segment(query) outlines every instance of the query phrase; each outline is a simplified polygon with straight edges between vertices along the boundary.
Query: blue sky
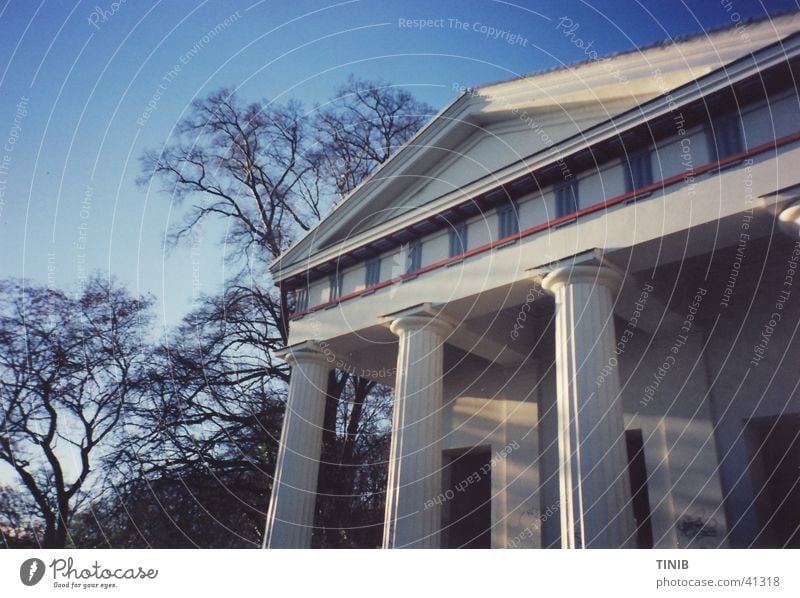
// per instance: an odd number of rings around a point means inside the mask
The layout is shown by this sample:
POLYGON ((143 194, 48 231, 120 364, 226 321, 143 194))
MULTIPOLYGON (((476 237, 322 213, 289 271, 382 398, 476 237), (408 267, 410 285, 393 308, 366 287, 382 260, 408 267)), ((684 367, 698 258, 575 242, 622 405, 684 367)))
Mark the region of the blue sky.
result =
POLYGON ((16 140, 5 154, 7 168, 0 175, 0 276, 18 276, 72 290, 84 271, 109 271, 135 291, 155 294, 163 323, 175 324, 189 307, 193 289, 215 293, 226 276, 216 231, 207 231, 195 246, 164 252, 164 232, 181 214, 166 196, 136 187, 141 152, 163 145, 192 100, 222 86, 237 88, 244 98, 299 99, 309 107, 326 99, 350 73, 367 78, 379 77, 408 86, 418 97, 439 109, 453 99, 458 85, 475 86, 585 59, 585 54, 554 27, 563 16, 579 25, 579 35, 603 55, 731 23, 732 14, 745 18, 798 7, 792 0, 763 2, 735 0, 658 1, 608 0, 594 6, 580 1, 506 2, 488 0, 383 2, 369 0, 337 2, 284 1, 204 2, 183 0, 152 2, 128 0, 113 8, 113 1, 70 2, 9 0, 0 7, 0 140, 16 140), (401 25, 420 18, 436 21, 425 29, 401 25), (502 34, 496 39, 486 34, 489 26, 502 34), (217 36, 203 37, 220 24, 217 36))

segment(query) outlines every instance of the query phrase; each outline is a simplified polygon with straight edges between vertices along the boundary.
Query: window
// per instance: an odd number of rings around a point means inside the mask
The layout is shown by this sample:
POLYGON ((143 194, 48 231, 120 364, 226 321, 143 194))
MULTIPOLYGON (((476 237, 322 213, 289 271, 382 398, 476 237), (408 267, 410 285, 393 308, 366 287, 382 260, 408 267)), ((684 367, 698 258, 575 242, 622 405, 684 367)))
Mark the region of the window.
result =
POLYGON ((519 223, 516 203, 512 202, 508 205, 500 206, 497 210, 499 225, 499 238, 504 238, 515 234, 519 232, 519 223))
POLYGON ((650 504, 647 482, 647 474, 644 450, 643 434, 641 429, 633 429, 625 431, 629 475, 631 488, 632 504, 636 526, 637 548, 653 548, 653 539, 650 504))
POLYGON ((445 503, 442 515, 443 544, 447 548, 491 548, 491 531, 492 527, 491 514, 491 455, 488 449, 478 447, 463 451, 444 453, 444 495, 450 498, 445 503))
POLYGON ((722 160, 743 151, 743 146, 740 122, 738 116, 732 115, 727 115, 713 119, 709 136, 710 150, 711 156, 717 161, 722 160))
POLYGON ((461 222, 453 225, 449 232, 449 256, 452 257, 459 255, 465 252, 467 247, 467 222, 461 222))
POLYGON ((380 258, 375 257, 366 262, 365 285, 367 287, 374 286, 380 282, 380 258))
POLYGON ((650 151, 646 150, 629 156, 627 164, 627 191, 629 192, 647 187, 653 183, 651 159, 650 151))
POLYGON ((577 189, 577 184, 574 182, 565 183, 555 188, 556 204, 556 217, 559 218, 577 212, 579 208, 577 189))
POLYGON ((339 299, 341 295, 342 287, 342 280, 343 276, 342 273, 335 273, 330 276, 329 281, 330 292, 329 293, 329 301, 335 301, 339 299))
POLYGON ((414 240, 407 245, 406 262, 406 274, 421 269, 421 261, 422 245, 419 240, 414 240))
POLYGON ((306 286, 295 291, 295 308, 294 312, 299 313, 308 310, 308 290, 306 286))

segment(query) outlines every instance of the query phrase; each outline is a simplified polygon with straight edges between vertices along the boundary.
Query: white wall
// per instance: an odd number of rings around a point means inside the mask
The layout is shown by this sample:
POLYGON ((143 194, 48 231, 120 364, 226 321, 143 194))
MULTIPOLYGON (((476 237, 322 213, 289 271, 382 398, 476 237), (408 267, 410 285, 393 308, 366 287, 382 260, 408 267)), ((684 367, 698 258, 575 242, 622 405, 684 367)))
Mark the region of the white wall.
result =
POLYGON ((680 174, 687 174, 693 170, 710 162, 710 156, 707 137, 704 129, 696 127, 688 130, 684 135, 677 135, 673 138, 659 143, 652 154, 652 169, 654 181, 664 180, 680 174))
POLYGON ((769 105, 763 104, 743 110, 742 119, 744 134, 745 148, 751 148, 792 133, 797 132, 800 121, 800 107, 797 94, 788 94, 773 100, 769 105))
POLYGON ((540 193, 538 192, 530 196, 519 201, 518 206, 520 222, 520 229, 523 230, 551 220, 555 217, 555 198, 554 194, 550 188, 547 188, 540 193))
POLYGON ((617 161, 613 163, 578 177, 578 188, 579 210, 605 201, 626 193, 626 184, 625 171, 621 162, 617 161))
POLYGON ((492 499, 492 548, 538 548, 540 544, 539 518, 539 491, 537 377, 536 366, 531 362, 510 371, 474 357, 468 357, 458 365, 447 370, 444 381, 445 405, 443 415, 443 431, 442 451, 490 445, 492 499))
MULTIPOLYGON (((766 258, 752 242, 746 249, 747 258, 737 279, 729 306, 714 310, 722 312, 720 320, 709 336, 709 375, 712 382, 712 398, 717 416, 716 434, 722 459, 721 468, 723 482, 728 499, 726 503, 728 518, 738 524, 732 533, 731 544, 737 547, 749 547, 754 540, 759 524, 757 510, 754 506, 757 494, 751 483, 751 473, 747 465, 753 458, 752 448, 747 445, 746 423, 752 418, 800 415, 800 397, 796 364, 800 363, 800 341, 797 336, 800 319, 800 296, 796 296, 800 279, 795 278, 791 295, 781 312, 781 319, 770 334, 765 354, 758 366, 753 366, 754 347, 759 344, 772 313, 778 311, 775 306, 785 280, 792 243, 780 235, 771 241, 770 255, 766 258)), ((711 281, 718 288, 723 288, 730 268, 730 262, 715 269, 721 280, 711 281)))
MULTIPOLYGON (((620 359, 619 372, 624 397, 626 429, 642 429, 644 441, 654 545, 658 548, 714 547, 727 545, 723 499, 705 361, 702 332, 694 328, 689 334, 689 341, 675 354, 671 351, 681 330, 665 328, 652 337, 640 329, 635 330, 620 359), (709 530, 714 529, 716 535, 691 538, 677 531, 676 523, 690 519, 703 519, 709 530), (657 379, 657 389, 653 394, 645 392, 648 386, 656 387, 653 379, 657 379), (664 363, 670 355, 675 361, 664 367, 664 363)), ((626 325, 618 320, 617 330, 619 335, 626 325)))

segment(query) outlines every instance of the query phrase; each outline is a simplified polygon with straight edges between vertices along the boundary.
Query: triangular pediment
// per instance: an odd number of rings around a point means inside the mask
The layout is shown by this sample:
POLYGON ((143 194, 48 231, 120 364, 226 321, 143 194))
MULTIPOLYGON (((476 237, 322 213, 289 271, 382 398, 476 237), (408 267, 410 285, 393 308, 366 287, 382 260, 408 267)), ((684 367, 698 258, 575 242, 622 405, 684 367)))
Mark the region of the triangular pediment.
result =
MULTIPOLYGON (((630 107, 630 102, 608 102, 599 110, 597 103, 580 102, 525 110, 525 120, 514 114, 504 114, 502 120, 494 113, 492 121, 485 124, 472 124, 470 132, 454 146, 426 146, 421 171, 409 169, 394 177, 401 180, 392 193, 378 194, 367 204, 353 214, 354 218, 345 234, 349 235, 358 234, 412 211, 422 209, 427 204, 443 196, 459 191, 477 180, 492 177, 493 173, 509 165, 520 161, 577 134, 582 130, 608 119, 610 109, 614 115, 630 107)), ((339 240, 333 235, 324 240, 326 246, 339 240)))
POLYGON ((800 28, 800 15, 796 14, 749 24, 744 37, 739 29, 734 27, 672 43, 657 46, 517 79, 466 90, 430 122, 405 146, 341 203, 313 230, 273 265, 273 273, 285 269, 295 269, 300 262, 310 263, 316 254, 345 241, 350 242, 379 228, 391 228, 391 220, 407 221, 408 212, 424 213, 429 204, 442 208, 442 202, 460 203, 469 198, 467 189, 478 181, 490 179, 511 165, 524 165, 530 159, 582 134, 589 128, 609 121, 655 98, 669 96, 670 92, 782 38, 800 28))
POLYGON ((656 95, 654 91, 619 97, 606 97, 603 101, 582 99, 577 101, 570 97, 552 98, 549 103, 538 101, 510 104, 502 97, 483 97, 479 91, 470 92, 468 111, 458 117, 443 117, 443 129, 438 138, 425 143, 421 140, 412 145, 418 154, 401 168, 389 173, 378 173, 361 188, 369 195, 369 200, 352 207, 345 222, 320 232, 315 245, 321 249, 415 210, 424 209, 425 205, 445 195, 455 193, 477 180, 489 177, 501 169, 551 147, 656 95))

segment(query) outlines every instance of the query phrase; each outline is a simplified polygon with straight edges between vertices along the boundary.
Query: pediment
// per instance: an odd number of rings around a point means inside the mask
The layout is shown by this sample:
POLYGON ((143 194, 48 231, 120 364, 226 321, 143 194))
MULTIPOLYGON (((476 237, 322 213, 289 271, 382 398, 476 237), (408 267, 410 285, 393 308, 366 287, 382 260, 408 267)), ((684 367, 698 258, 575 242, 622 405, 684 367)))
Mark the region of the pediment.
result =
POLYGON ((415 210, 424 209, 425 205, 441 197, 455 192, 512 164, 517 163, 623 111, 643 100, 641 96, 623 98, 611 98, 602 103, 595 101, 565 101, 550 105, 526 106, 505 109, 477 108, 464 118, 453 121, 437 142, 416 145, 419 153, 416 160, 389 174, 379 174, 366 183, 364 190, 380 187, 368 200, 353 208, 348 215, 347 222, 320 235, 316 240, 317 248, 323 248, 415 210))
POLYGON ((513 165, 524 167, 526 160, 658 97, 667 98, 671 92, 791 33, 800 27, 800 13, 748 25, 746 38, 735 27, 673 43, 653 47, 465 91, 429 123, 405 146, 325 217, 320 224, 274 264, 273 273, 285 266, 294 271, 301 263, 313 261, 316 254, 345 241, 354 242, 378 228, 391 230, 391 220, 407 221, 410 211, 424 211, 427 204, 459 203, 468 198, 465 190, 513 165))
POLYGON ((351 214, 348 227, 336 235, 320 239, 322 247, 336 242, 347 236, 357 235, 392 219, 416 210, 424 210, 424 206, 443 196, 459 191, 478 180, 490 177, 496 172, 550 147, 585 129, 608 119, 610 109, 616 114, 631 106, 628 102, 615 102, 613 107, 606 105, 598 110, 597 104, 577 103, 537 109, 526 113, 526 119, 511 115, 486 125, 472 124, 470 133, 453 146, 427 146, 422 161, 423 169, 407 169, 392 176, 398 180, 388 191, 374 196, 358 210, 351 214))

